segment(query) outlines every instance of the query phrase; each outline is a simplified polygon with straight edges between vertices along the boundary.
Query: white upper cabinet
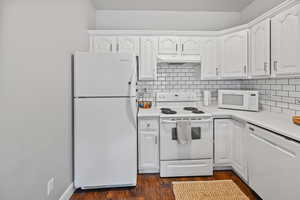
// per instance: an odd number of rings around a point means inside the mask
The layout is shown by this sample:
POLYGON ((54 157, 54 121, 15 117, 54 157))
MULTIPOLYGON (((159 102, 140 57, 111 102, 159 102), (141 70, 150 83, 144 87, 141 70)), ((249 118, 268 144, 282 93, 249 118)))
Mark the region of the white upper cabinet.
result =
POLYGON ((219 77, 219 72, 217 54, 217 39, 213 38, 206 38, 208 39, 204 39, 202 45, 202 53, 201 57, 202 57, 201 69, 201 73, 202 79, 207 80, 211 79, 212 80, 218 79, 219 77))
POLYGON ((268 19, 252 27, 251 32, 251 77, 266 77, 270 76, 270 35, 271 37, 270 28, 270 19, 268 19))
POLYGON ((141 37, 140 42, 140 57, 139 62, 140 60, 139 67, 139 80, 154 80, 156 79, 157 59, 158 43, 158 39, 155 37, 141 37))
POLYGON ((139 38, 137 37, 127 36, 123 36, 125 37, 118 37, 117 52, 124 53, 132 53, 136 55, 139 55, 139 38))
POLYGON ((202 46, 201 39, 197 37, 182 37, 180 38, 181 46, 181 54, 184 55, 201 55, 201 48, 202 46))
POLYGON ((300 50, 300 3, 298 5, 288 10, 287 10, 276 16, 271 20, 272 32, 271 30, 272 36, 272 63, 273 75, 275 76, 300 75, 300 58, 299 54, 300 50))
POLYGON ((164 37, 159 37, 159 54, 175 55, 179 54, 179 45, 180 47, 179 39, 178 37, 174 37, 162 36, 164 37))
POLYGON ((99 53, 112 53, 116 52, 116 50, 117 38, 112 36, 95 36, 93 40, 93 51, 99 53))
POLYGON ((235 78, 246 78, 247 74, 248 56, 248 31, 246 30, 230 34, 223 37, 222 38, 222 56, 221 73, 221 77, 226 79, 235 78))
POLYGON ((103 53, 132 53, 136 55, 139 55, 139 37, 127 36, 116 37, 112 36, 95 36, 93 40, 93 50, 94 52, 103 53))
POLYGON ((198 57, 201 53, 201 38, 197 37, 184 37, 162 36, 164 37, 159 37, 159 54, 172 55, 180 55, 184 56, 185 55, 189 55, 193 56, 194 55, 198 55, 198 57))

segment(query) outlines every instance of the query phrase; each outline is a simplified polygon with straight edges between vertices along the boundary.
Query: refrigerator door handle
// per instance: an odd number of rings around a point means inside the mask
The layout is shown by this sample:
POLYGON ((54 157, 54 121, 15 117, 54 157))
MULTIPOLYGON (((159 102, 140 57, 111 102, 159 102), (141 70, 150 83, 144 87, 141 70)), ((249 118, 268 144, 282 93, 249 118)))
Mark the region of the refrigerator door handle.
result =
POLYGON ((137 128, 137 107, 136 98, 131 97, 130 99, 129 97, 130 109, 130 110, 132 118, 132 123, 135 128, 137 128))
POLYGON ((137 127, 137 110, 136 93, 136 83, 135 85, 136 79, 136 69, 134 66, 133 69, 131 77, 128 84, 129 88, 129 95, 130 107, 132 118, 133 124, 136 129, 137 127))

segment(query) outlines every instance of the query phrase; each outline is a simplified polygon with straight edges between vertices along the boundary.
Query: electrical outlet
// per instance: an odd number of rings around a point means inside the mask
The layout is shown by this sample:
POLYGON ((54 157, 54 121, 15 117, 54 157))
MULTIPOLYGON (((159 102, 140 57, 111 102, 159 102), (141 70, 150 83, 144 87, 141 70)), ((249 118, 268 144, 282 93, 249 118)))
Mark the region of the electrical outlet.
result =
POLYGON ((47 195, 49 196, 52 192, 54 188, 54 178, 52 178, 48 181, 47 188, 47 195))

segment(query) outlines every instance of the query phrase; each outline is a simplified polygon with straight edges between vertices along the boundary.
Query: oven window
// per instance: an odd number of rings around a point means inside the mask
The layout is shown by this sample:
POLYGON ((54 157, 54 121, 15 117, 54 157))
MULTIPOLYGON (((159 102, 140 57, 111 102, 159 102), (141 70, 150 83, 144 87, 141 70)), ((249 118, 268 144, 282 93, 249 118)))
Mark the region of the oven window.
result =
MULTIPOLYGON (((192 140, 200 140, 201 138, 201 128, 199 127, 193 127, 191 128, 192 140)), ((178 139, 177 134, 177 128, 172 128, 172 140, 176 140, 178 139)))
POLYGON ((222 97, 222 104, 224 105, 228 105, 243 106, 244 104, 244 97, 243 95, 227 94, 223 94, 222 97))

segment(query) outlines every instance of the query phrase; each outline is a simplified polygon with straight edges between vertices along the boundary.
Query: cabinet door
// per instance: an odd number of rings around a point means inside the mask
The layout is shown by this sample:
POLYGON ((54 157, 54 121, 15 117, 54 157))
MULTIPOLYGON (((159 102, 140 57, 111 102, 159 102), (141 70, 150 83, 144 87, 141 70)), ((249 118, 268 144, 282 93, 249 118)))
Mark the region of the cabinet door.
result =
POLYGON ((155 37, 143 37, 141 38, 140 49, 140 54, 139 73, 139 80, 154 80, 156 79, 157 59, 158 39, 155 37))
POLYGON ((175 55, 179 53, 179 41, 177 37, 160 37, 159 40, 159 54, 168 54, 175 55))
POLYGON ((139 55, 139 39, 138 37, 126 36, 122 37, 118 37, 118 40, 117 51, 121 53, 132 53, 136 55, 139 55))
POLYGON ((263 199, 269 200, 298 200, 300 196, 300 192, 299 188, 300 182, 299 174, 300 158, 300 144, 280 136, 261 128, 249 124, 249 136, 248 140, 249 151, 248 155, 249 171, 249 184, 254 191, 263 199))
POLYGON ((248 54, 247 50, 248 46, 248 40, 247 42, 248 35, 248 31, 242 31, 240 32, 234 33, 223 37, 222 46, 222 59, 221 76, 224 78, 246 78, 247 74, 247 65, 248 61, 247 60, 248 54))
POLYGON ((273 74, 274 76, 291 75, 300 75, 300 58, 299 54, 300 50, 300 4, 288 10, 283 12, 272 19, 272 56, 273 74))
POLYGON ((232 138, 232 164, 233 168, 243 179, 247 181, 247 167, 246 150, 245 145, 246 147, 246 141, 245 143, 246 137, 246 124, 242 122, 234 120, 232 120, 233 125, 232 138))
POLYGON ((94 51, 100 53, 112 53, 116 52, 116 47, 117 39, 116 37, 104 36, 97 36, 95 37, 94 38, 94 42, 93 47, 94 45, 94 51))
POLYGON ((151 173, 158 172, 159 170, 159 155, 158 136, 158 132, 153 132, 141 131, 139 135, 140 139, 139 140, 139 171, 142 173, 151 173))
POLYGON ((233 125, 231 119, 216 119, 215 122, 215 134, 214 132, 215 138, 215 165, 218 166, 231 166, 232 145, 232 136, 233 128, 232 130, 233 125))
POLYGON ((217 60, 217 39, 211 38, 212 39, 207 39, 203 41, 202 49, 202 53, 201 72, 202 79, 208 80, 209 79, 218 79, 219 75, 217 60))
POLYGON ((268 19, 258 24, 251 29, 251 76, 254 77, 266 77, 270 76, 270 23, 270 19, 268 19))
POLYGON ((200 56, 201 54, 201 39, 197 37, 182 37, 180 38, 181 44, 181 51, 182 55, 193 55, 200 56))

